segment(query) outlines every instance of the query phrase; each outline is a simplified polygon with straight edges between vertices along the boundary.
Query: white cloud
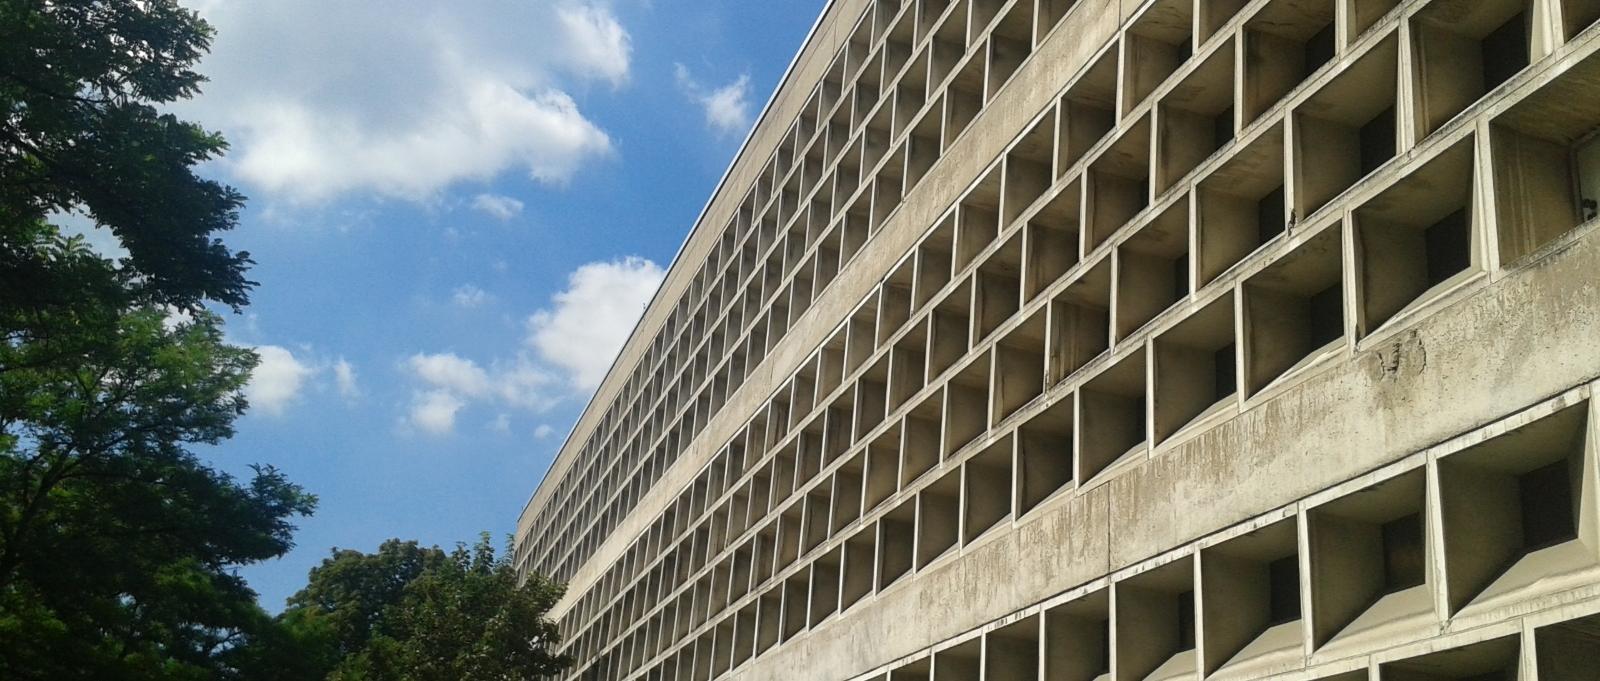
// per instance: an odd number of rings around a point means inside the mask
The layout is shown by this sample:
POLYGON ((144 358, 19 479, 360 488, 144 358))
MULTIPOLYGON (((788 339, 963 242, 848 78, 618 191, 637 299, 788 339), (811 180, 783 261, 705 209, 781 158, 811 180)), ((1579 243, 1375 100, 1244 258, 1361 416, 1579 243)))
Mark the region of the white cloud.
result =
POLYGON ((741 131, 750 125, 749 103, 747 99, 749 87, 749 76, 746 74, 739 77, 735 82, 713 91, 703 99, 708 121, 715 127, 728 132, 741 131))
POLYGON ((519 215, 525 207, 523 202, 511 197, 493 194, 483 193, 476 196, 471 204, 473 208, 503 222, 508 221, 519 215))
POLYGON ((449 352, 441 353, 418 353, 407 359, 403 367, 419 385, 413 391, 413 404, 407 419, 409 423, 433 434, 447 432, 453 428, 453 414, 465 407, 477 403, 539 411, 554 405, 561 398, 554 388, 558 383, 556 378, 537 365, 524 353, 510 360, 493 362, 486 368, 474 361, 449 352), (443 417, 446 410, 451 416, 450 420, 443 417))
POLYGON ((475 285, 465 284, 455 289, 452 294, 452 300, 455 305, 465 308, 473 308, 480 307, 489 300, 490 294, 475 285))
POLYGON ((453 430, 457 413, 465 406, 464 400, 446 390, 430 390, 415 395, 409 414, 409 423, 426 432, 438 435, 446 434, 453 430))
POLYGON ((538 425, 533 432, 533 438, 542 440, 551 436, 554 432, 553 427, 547 424, 538 425))
POLYGON ((509 405, 540 411, 547 409, 561 400, 563 396, 555 392, 559 384, 559 379, 524 353, 519 353, 513 360, 499 361, 490 366, 497 379, 495 394, 498 399, 509 405))
POLYGON ((252 406, 272 416, 281 416, 299 397, 307 381, 316 371, 314 367, 297 359, 289 349, 274 345, 261 345, 254 348, 260 360, 243 392, 246 398, 252 406))
POLYGON ((271 192, 314 201, 349 191, 365 189, 403 198, 425 199, 444 186, 460 180, 486 180, 511 167, 522 166, 536 180, 554 183, 569 178, 584 158, 610 150, 609 138, 579 114, 574 101, 563 92, 548 90, 529 97, 501 83, 482 82, 463 85, 461 106, 403 135, 376 134, 358 121, 330 118, 310 107, 283 103, 265 111, 246 130, 241 151, 234 160, 239 175, 271 192))
POLYGON ((537 350, 543 360, 563 370, 574 387, 586 393, 598 386, 664 277, 662 268, 644 258, 630 257, 622 260, 588 263, 569 275, 568 288, 554 296, 555 308, 535 313, 528 321, 528 344, 537 350))
MULTIPOLYGON (((663 278, 663 269, 647 259, 632 257, 583 265, 569 275, 567 288, 553 296, 551 307, 533 313, 526 321, 527 334, 521 346, 486 364, 449 352, 413 354, 401 364, 414 383, 412 403, 403 422, 425 432, 437 434, 453 431, 456 413, 476 405, 541 412, 565 400, 588 394, 598 385, 663 278)), ((535 438, 547 437, 554 432, 545 425, 535 431, 535 438)), ((496 429, 497 417, 490 427, 496 429)))
POLYGON ((708 91, 692 76, 687 67, 680 63, 675 65, 675 77, 680 87, 688 96, 702 107, 708 125, 720 133, 733 133, 745 131, 752 123, 749 98, 750 83, 749 74, 744 74, 725 86, 708 91))
POLYGON ((615 86, 624 83, 628 77, 631 40, 628 34, 607 10, 591 6, 570 6, 557 9, 558 24, 562 27, 572 64, 581 71, 609 79, 615 86))
POLYGON ((332 366, 336 385, 339 394, 347 400, 353 400, 360 397, 360 391, 355 370, 352 364, 341 356, 332 366))
POLYGON ((630 37, 605 6, 552 0, 462 0, 445 4, 415 0, 355 0, 333 3, 316 0, 205 0, 198 11, 217 28, 217 39, 200 69, 211 78, 201 99, 177 108, 210 126, 223 128, 235 146, 226 164, 239 179, 264 192, 294 201, 319 201, 354 191, 424 201, 457 182, 487 180, 507 171, 520 171, 540 182, 558 184, 613 148, 609 136, 585 116, 568 92, 569 85, 595 79, 618 84, 627 79, 630 37))
POLYGON ((410 357, 407 364, 416 377, 436 390, 444 390, 470 397, 480 397, 488 394, 491 389, 491 383, 487 373, 474 362, 451 353, 425 354, 420 353, 410 357))

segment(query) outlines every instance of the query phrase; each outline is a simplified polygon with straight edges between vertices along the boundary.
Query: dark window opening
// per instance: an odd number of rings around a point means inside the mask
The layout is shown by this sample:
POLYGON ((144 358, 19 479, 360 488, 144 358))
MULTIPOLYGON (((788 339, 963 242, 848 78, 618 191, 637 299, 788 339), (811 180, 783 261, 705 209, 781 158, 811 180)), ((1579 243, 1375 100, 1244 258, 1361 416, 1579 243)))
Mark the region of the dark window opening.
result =
POLYGON ((1216 351, 1213 356, 1214 372, 1214 400, 1220 400, 1233 394, 1237 391, 1236 370, 1236 345, 1232 343, 1216 351))
POLYGON ((1359 133, 1361 170, 1363 175, 1369 174, 1381 166, 1395 155, 1396 137, 1396 114, 1392 105, 1363 126, 1359 133))
POLYGON ((1109 674, 1111 655, 1111 646, 1109 626, 1101 626, 1096 628, 1095 634, 1097 638, 1098 648, 1101 652, 1100 660, 1102 661, 1100 668, 1094 671, 1104 674, 1109 674))
POLYGON ((1384 593, 1393 593, 1425 584, 1425 549, 1423 541, 1423 525, 1421 513, 1416 513, 1385 523, 1381 528, 1384 570, 1384 593))
POLYGON ((1305 70, 1308 75, 1316 70, 1334 58, 1336 49, 1335 44, 1335 23, 1330 21, 1327 25, 1310 37, 1305 46, 1304 52, 1305 70))
POLYGON ((1284 213, 1285 201, 1284 187, 1280 185, 1265 196, 1257 203, 1258 237, 1260 242, 1264 244, 1285 231, 1286 227, 1286 221, 1284 213))
POLYGON ((1194 594, 1192 590, 1177 595, 1178 635, 1178 652, 1186 651, 1195 648, 1195 623, 1194 594))
POLYGON ((1175 299, 1180 299, 1188 295, 1189 271, 1189 258, 1184 254, 1174 259, 1172 264, 1173 284, 1173 294, 1175 299))
POLYGON ((1522 526, 1525 550, 1529 552, 1570 541, 1578 536, 1573 516, 1572 491, 1568 475, 1568 462, 1562 460, 1522 475, 1519 480, 1522 526))
POLYGON ((1269 627, 1300 619, 1300 588, 1297 557, 1292 555, 1273 561, 1268 567, 1270 587, 1269 600, 1269 627))
POLYGON ((1587 139, 1577 144, 1572 155, 1572 162, 1576 178, 1578 201, 1579 221, 1588 221, 1600 216, 1600 137, 1591 133, 1587 139))
POLYGON ((1234 120, 1234 110, 1230 107, 1214 115, 1213 122, 1213 147, 1219 149, 1233 140, 1234 136, 1233 124, 1234 120))
POLYGON ((1481 55, 1484 72, 1484 91, 1489 91, 1508 80, 1529 65, 1529 27, 1526 12, 1521 12, 1485 37, 1481 44, 1481 55))
POLYGON ((1429 286, 1436 285, 1469 267, 1470 263, 1471 240, 1468 215, 1465 209, 1458 209, 1425 230, 1425 240, 1427 275, 1429 286))
POLYGON ((1340 284, 1336 282, 1310 298, 1309 304, 1310 330, 1310 344, 1314 348, 1323 346, 1343 336, 1344 332, 1343 315, 1343 304, 1340 284))

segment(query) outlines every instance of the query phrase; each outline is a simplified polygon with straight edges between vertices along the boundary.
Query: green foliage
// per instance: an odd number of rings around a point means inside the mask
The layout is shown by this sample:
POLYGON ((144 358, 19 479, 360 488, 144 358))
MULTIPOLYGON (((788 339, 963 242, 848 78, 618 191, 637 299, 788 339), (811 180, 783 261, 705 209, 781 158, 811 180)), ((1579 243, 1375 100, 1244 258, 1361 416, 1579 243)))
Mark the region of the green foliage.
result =
POLYGON ((244 278, 249 254, 230 252, 214 235, 235 226, 244 197, 230 187, 196 176, 193 167, 226 151, 222 136, 158 110, 155 106, 194 96, 204 79, 192 67, 209 47, 212 29, 193 12, 167 0, 0 0, 0 305, 27 306, 60 299, 62 291, 43 284, 60 283, 46 264, 31 259, 32 233, 53 214, 78 209, 115 234, 130 254, 118 263, 124 291, 140 302, 191 308, 208 299, 236 308, 246 304, 251 283, 244 278))
POLYGON ((240 392, 257 360, 253 352, 224 343, 220 319, 202 307, 210 302, 237 309, 247 302, 249 255, 232 252, 215 237, 235 225, 243 198, 231 188, 197 176, 192 169, 226 150, 221 137, 155 108, 194 95, 203 79, 192 68, 210 44, 211 28, 172 0, 0 0, 0 679, 229 679, 272 651, 286 650, 308 633, 288 629, 263 612, 235 570, 239 566, 281 555, 290 548, 293 517, 311 512, 316 500, 271 468, 257 468, 249 480, 238 480, 202 464, 190 448, 227 439, 246 404, 240 392), (129 255, 111 263, 49 221, 65 212, 81 213, 116 236, 129 255))
MULTIPOLYGON (((190 320, 173 323, 162 311, 146 308, 122 310, 87 301, 70 306, 29 311, 0 310, 0 322, 15 341, 0 344, 0 631, 0 679, 114 678, 145 679, 215 678, 231 671, 230 652, 273 623, 256 607, 254 595, 232 571, 233 567, 281 555, 291 547, 292 516, 310 513, 316 501, 272 468, 261 468, 245 483, 204 466, 186 447, 226 439, 245 404, 239 392, 256 360, 252 352, 225 344, 216 315, 197 311, 190 320)), ((75 268, 74 260, 93 257, 70 242, 52 255, 75 268)))
POLYGON ((277 619, 263 613, 236 568, 282 555, 292 546, 293 519, 311 513, 317 500, 268 466, 241 481, 204 465, 190 448, 227 440, 246 405, 241 392, 258 360, 252 351, 227 344, 210 303, 237 310, 247 303, 249 254, 231 252, 216 236, 236 226, 243 197, 230 187, 196 176, 194 168, 226 151, 222 137, 156 108, 195 95, 204 79, 192 68, 210 45, 211 27, 173 0, 0 0, 0 679, 21 681, 66 679, 318 681, 522 680, 552 673, 569 663, 548 651, 559 635, 546 615, 563 588, 537 578, 519 587, 511 566, 485 540, 452 552, 389 541, 375 555, 336 551, 277 619), (50 221, 65 213, 82 214, 112 233, 128 253, 112 263, 50 221))
POLYGON ((571 663, 550 651, 560 637, 546 613, 564 594, 564 587, 535 576, 519 587, 510 559, 498 558, 486 534, 473 546, 460 545, 448 554, 435 547, 421 548, 414 542, 386 541, 375 554, 337 550, 311 573, 307 587, 293 597, 281 619, 306 639, 319 635, 323 646, 316 657, 332 661, 321 674, 301 678, 334 681, 503 681, 539 678, 556 674, 571 663))
POLYGON ((448 554, 436 547, 422 548, 414 541, 392 539, 382 543, 376 553, 368 554, 352 550, 334 550, 331 557, 310 572, 307 586, 290 598, 285 617, 289 619, 315 619, 331 633, 341 656, 354 654, 364 648, 381 622, 386 610, 400 603, 407 587, 425 572, 440 567, 446 560, 448 554))

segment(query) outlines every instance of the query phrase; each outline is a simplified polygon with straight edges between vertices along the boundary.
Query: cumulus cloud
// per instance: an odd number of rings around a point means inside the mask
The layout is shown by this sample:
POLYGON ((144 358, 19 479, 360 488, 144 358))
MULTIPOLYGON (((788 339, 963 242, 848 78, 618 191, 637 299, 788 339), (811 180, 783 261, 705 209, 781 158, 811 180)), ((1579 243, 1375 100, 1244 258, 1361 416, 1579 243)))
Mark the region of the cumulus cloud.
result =
POLYGON ((283 103, 273 106, 247 125, 242 149, 235 157, 235 167, 243 178, 273 193, 314 201, 352 190, 367 189, 397 197, 423 199, 452 182, 467 179, 485 180, 513 166, 522 166, 536 180, 560 183, 572 175, 582 159, 610 148, 607 136, 579 114, 574 101, 563 92, 548 90, 528 96, 498 82, 463 83, 460 105, 399 136, 375 131, 358 121, 327 118, 312 107, 283 103))
POLYGON ((631 48, 628 33, 604 5, 548 0, 463 0, 446 4, 413 0, 356 0, 334 3, 311 0, 206 0, 198 3, 198 11, 219 30, 202 70, 211 78, 204 96, 179 110, 228 133, 235 149, 225 164, 243 181, 271 195, 298 201, 318 201, 354 191, 424 201, 456 182, 487 180, 507 171, 520 171, 540 182, 558 184, 613 148, 609 136, 582 113, 568 91, 572 85, 595 80, 617 84, 627 79, 631 48))
POLYGON ((468 308, 480 307, 489 300, 490 296, 487 292, 472 284, 465 284, 455 289, 452 294, 452 302, 459 307, 468 308))
MULTIPOLYGON (((332 391, 347 402, 352 402, 360 398, 362 394, 355 365, 342 356, 331 361, 306 345, 295 351, 280 345, 261 344, 251 346, 260 360, 243 392, 254 413, 262 413, 272 417, 283 417, 308 394, 322 394, 332 391)), ((167 317, 166 323, 173 325, 187 321, 186 316, 180 314, 167 317)))
MULTIPOLYGON (((528 316, 524 341, 505 356, 484 364, 452 352, 416 353, 401 363, 414 385, 411 405, 403 422, 425 433, 442 434, 453 430, 457 413, 474 405, 541 412, 561 402, 587 395, 599 384, 663 278, 664 269, 647 259, 633 257, 585 264, 570 274, 566 288, 552 296, 551 305, 528 316)), ((547 437, 553 432, 546 425, 534 431, 535 438, 547 437)))
POLYGON ((508 221, 519 215, 525 207, 523 201, 507 196, 484 193, 476 196, 472 203, 472 208, 503 222, 508 221))
POLYGON ((298 400, 308 380, 317 371, 313 366, 296 358, 290 350, 277 345, 261 345, 254 348, 260 360, 243 392, 246 398, 253 407, 271 416, 282 416, 292 404, 298 400))
POLYGON ((461 398, 445 390, 429 390, 415 395, 409 411, 409 423, 426 432, 434 434, 444 434, 453 430, 457 413, 466 405, 461 398))
POLYGON ((455 413, 472 404, 483 404, 542 412, 561 399, 555 388, 559 383, 557 378, 524 354, 508 360, 498 360, 486 366, 451 352, 437 353, 417 353, 403 362, 403 368, 417 384, 413 391, 413 402, 406 421, 428 433, 441 434, 453 430, 455 413))
POLYGON ((451 353, 425 354, 419 353, 408 359, 408 366, 416 377, 436 390, 443 390, 471 397, 478 397, 488 394, 492 386, 487 373, 474 362, 451 353))
POLYGON ((709 90, 700 84, 683 64, 675 64, 675 76, 679 86, 687 96, 702 107, 708 126, 722 134, 746 131, 752 123, 749 98, 750 90, 749 74, 743 74, 727 85, 709 90))
POLYGON ((538 425, 533 432, 533 438, 542 440, 546 439, 554 433, 554 428, 547 424, 538 425))
POLYGON ((631 48, 630 36, 607 10, 591 6, 569 6, 557 9, 557 18, 567 45, 570 63, 580 71, 608 79, 616 86, 627 80, 631 48))
POLYGON ((553 308, 535 313, 528 320, 528 344, 537 350, 541 358, 564 372, 575 388, 587 393, 597 387, 664 277, 663 269, 651 261, 636 256, 620 260, 585 264, 569 276, 567 289, 555 295, 553 308))
POLYGON ((734 82, 713 91, 703 99, 708 121, 714 126, 725 131, 741 131, 750 125, 750 108, 748 100, 749 75, 742 75, 734 82))
POLYGON ((340 395, 347 400, 353 400, 360 397, 360 391, 354 366, 341 356, 332 366, 336 387, 340 395))

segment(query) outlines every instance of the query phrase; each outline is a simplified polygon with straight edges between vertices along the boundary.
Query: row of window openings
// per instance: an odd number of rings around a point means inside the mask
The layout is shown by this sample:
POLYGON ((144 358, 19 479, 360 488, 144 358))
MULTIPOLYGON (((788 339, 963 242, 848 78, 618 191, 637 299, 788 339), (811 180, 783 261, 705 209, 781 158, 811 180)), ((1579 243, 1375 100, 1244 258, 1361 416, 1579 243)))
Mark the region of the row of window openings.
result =
MULTIPOLYGON (((1464 208, 1449 215, 1424 231, 1424 249, 1427 254, 1427 280, 1430 287, 1464 268, 1470 255, 1470 242, 1451 237, 1462 231, 1469 217, 1464 208)), ((1369 172, 1387 158, 1383 150, 1393 149, 1393 107, 1385 115, 1378 115, 1360 130, 1363 172, 1369 172)), ((1596 170, 1600 163, 1600 150, 1591 142, 1574 154, 1574 173, 1580 184, 1582 219, 1593 217, 1594 199, 1588 197, 1599 194, 1600 173, 1596 170)), ((1176 270, 1173 280, 1181 281, 1186 273, 1187 258, 1174 262, 1176 270)), ((1509 30, 1522 21, 1520 16, 1508 22, 1499 30, 1500 35, 1521 34, 1509 30)), ((1504 70, 1501 80, 1520 70, 1521 66, 1504 70)), ((1484 44, 1498 44, 1506 39, 1490 37, 1484 44)), ((1278 221, 1258 220, 1260 226, 1276 225, 1278 221)), ((1262 201, 1262 206, 1271 206, 1273 195, 1262 201)), ((1269 238, 1268 234, 1262 233, 1259 238, 1269 238)))
MULTIPOLYGON (((790 310, 790 317, 797 317, 797 315, 795 315, 795 310, 790 310)), ((821 261, 819 261, 819 267, 821 267, 821 261)), ((802 309, 796 309, 798 310, 802 310, 803 313, 803 306, 802 309)))
MULTIPOLYGON (((1459 246, 1460 240, 1440 235, 1459 233, 1464 229, 1465 219, 1461 210, 1456 210, 1425 230, 1423 239, 1428 262, 1427 280, 1432 284, 1446 279, 1464 265, 1465 249, 1459 246)), ((1310 331, 1308 345, 1312 347, 1325 338, 1336 338, 1342 334, 1336 285, 1305 299, 1302 304, 1309 313, 1306 320, 1310 331)), ((1235 352, 1231 344, 1214 351, 1212 357, 1214 396, 1221 400, 1234 392, 1234 372, 1232 368, 1235 352)), ((1133 404, 1124 404, 1122 423, 1142 423, 1144 419, 1144 400, 1140 399, 1133 404)), ((1142 426, 1125 426, 1123 430, 1134 434, 1126 436, 1126 440, 1142 440, 1142 426)), ((1287 258, 1289 265, 1295 264, 1295 258, 1287 258)))
MULTIPOLYGON (((1064 17, 1065 11, 1069 7, 1059 7, 1060 12, 1057 16, 1058 19, 1064 17)), ((1020 8, 1022 5, 1017 6, 1020 8)))
MULTIPOLYGON (((1420 247, 1424 290, 1442 283, 1470 266, 1469 214, 1463 206, 1454 210, 1433 224, 1421 230, 1420 247)), ((1343 327, 1340 298, 1336 280, 1322 290, 1302 299, 1305 318, 1303 326, 1309 333, 1304 347, 1315 349, 1342 336, 1343 327)), ((1213 351, 1213 359, 1215 393, 1219 400, 1234 392, 1233 365, 1235 353, 1231 344, 1213 351)), ((1573 155, 1575 172, 1580 182, 1587 181, 1592 188, 1596 177, 1600 177, 1595 165, 1600 156, 1591 140, 1573 155)), ((1182 258, 1173 264, 1174 280, 1179 281, 1185 279, 1187 258, 1182 258)), ((1126 420, 1130 422, 1143 422, 1143 411, 1132 411, 1126 420)), ((1403 306, 1402 302, 1387 304, 1391 309, 1403 306)), ((1456 154, 1464 158, 1471 157, 1466 151, 1456 154)), ((1184 293, 1180 286, 1174 294, 1184 293)), ((1295 259, 1291 258, 1286 261, 1292 265, 1295 259)))
MULTIPOLYGON (((805 517, 813 519, 807 521, 805 533, 807 543, 805 551, 816 545, 827 536, 827 530, 817 519, 815 510, 820 502, 822 508, 827 508, 828 500, 825 491, 822 496, 818 498, 815 494, 809 495, 809 505, 795 508, 804 509, 805 517), (820 528, 823 528, 821 532, 816 531, 820 528)), ((788 539, 784 541, 788 547, 785 554, 790 557, 784 560, 791 560, 802 551, 799 545, 799 535, 793 533, 793 529, 784 530, 788 539), (791 545, 786 542, 793 542, 791 545)), ((882 492, 882 484, 873 482, 869 480, 866 499, 869 508, 881 501, 885 496, 882 492), (874 487, 880 488, 875 492, 874 487)), ((1056 477, 1055 473, 1045 471, 1045 465, 1031 472, 1039 476, 1037 480, 1060 479, 1064 482, 1071 480, 1072 475, 1070 471, 1066 471, 1064 476, 1056 477)), ((860 468, 858 467, 842 469, 839 474, 842 479, 847 473, 851 475, 850 479, 855 480, 855 485, 860 486, 860 468)), ((1021 437, 1037 440, 1034 436, 1027 435, 1031 429, 1037 431, 1034 422, 1024 426, 1021 437)), ((1058 427, 1054 429, 1058 435, 1063 429, 1070 433, 1071 424, 1070 417, 1066 417, 1064 428, 1058 427)), ((793 518, 794 524, 785 523, 786 527, 798 529, 801 516, 797 515, 793 518)), ((915 477, 921 472, 908 472, 903 474, 909 477, 915 477)), ((986 454, 981 459, 989 459, 989 464, 993 464, 993 456, 986 454)), ((931 543, 927 546, 948 546, 948 544, 931 543)), ((893 486, 891 472, 889 487, 886 489, 892 490, 893 486)), ((867 477, 883 477, 870 472, 867 477)), ((958 485, 953 477, 948 485, 958 485)), ((833 525, 836 529, 843 524, 836 521, 833 525)), ((918 559, 919 564, 928 557, 925 555, 918 559)), ((918 552, 926 554, 929 549, 924 548, 918 552)), ((873 459, 869 459, 868 466, 874 466, 873 459)), ((951 535, 946 541, 953 542, 955 538, 951 535)), ((912 450, 908 449, 907 466, 910 461, 909 454, 912 450)), ((845 519, 854 518, 855 514, 849 514, 845 519)), ((998 514, 989 520, 998 521, 998 514)), ((874 452, 870 455, 875 459, 878 453, 874 452)), ((851 499, 861 499, 861 496, 852 496, 851 499)), ((1070 434, 1065 437, 1070 442, 1070 434)), ((992 525, 984 525, 981 527, 986 528, 992 525)), ((1044 421, 1044 418, 1040 418, 1036 421, 1044 421)), ((1019 490, 1019 495, 1026 493, 1019 490)), ((1018 503, 1028 503, 1023 500, 1018 503)), ((927 464, 931 469, 931 463, 927 464)), ((843 486, 838 489, 845 489, 843 486)), ((1058 438, 1057 443, 1061 443, 1058 438)), ((1071 445, 1061 445, 1069 447, 1071 445)))
MULTIPOLYGON (((1117 582, 1118 631, 1140 632, 1156 644, 1118 652, 1123 679, 1165 679, 1162 670, 1203 668, 1208 675, 1221 669, 1245 667, 1277 650, 1299 650, 1302 586, 1308 582, 1317 592, 1309 634, 1317 650, 1349 652, 1391 642, 1381 623, 1433 612, 1423 470, 1417 469, 1314 508, 1307 515, 1311 578, 1300 579, 1302 549, 1294 517, 1201 550, 1200 584, 1216 601, 1204 597, 1207 650, 1195 652, 1194 567, 1189 558, 1117 582), (1151 627, 1164 623, 1172 628, 1159 637, 1151 627)), ((1590 489, 1593 463, 1587 402, 1582 402, 1441 459, 1438 463, 1444 554, 1434 558, 1449 576, 1446 608, 1452 617, 1503 606, 1505 598, 1525 598, 1522 586, 1549 574, 1600 576, 1600 563, 1577 539, 1594 533, 1592 503, 1583 501, 1590 489)), ((914 553, 918 569, 977 537, 965 535, 959 543, 950 531, 929 526, 967 526, 960 513, 961 482, 929 496, 947 508, 919 502, 911 518, 897 518, 893 512, 865 531, 866 545, 853 541, 772 590, 782 599, 781 630, 756 648, 756 653, 792 637, 874 592, 871 575, 862 587, 861 570, 876 570, 878 592, 910 571, 914 553)), ((1107 635, 1110 619, 1103 593, 1055 607, 1048 616, 1069 615, 1107 635)), ((750 603, 745 610, 760 608, 763 625, 777 626, 776 601, 770 598, 750 603)), ((966 483, 967 514, 981 489, 966 483)))
MULTIPOLYGON (((1307 48, 1308 60, 1315 60, 1310 63, 1319 64, 1331 58, 1331 45, 1332 25, 1331 21, 1311 39, 1307 48)), ((1226 130, 1226 136, 1231 138, 1231 127, 1227 125, 1218 125, 1218 130, 1226 130)), ((1231 122, 1231 114, 1215 117, 1219 123, 1225 121, 1231 122)))

